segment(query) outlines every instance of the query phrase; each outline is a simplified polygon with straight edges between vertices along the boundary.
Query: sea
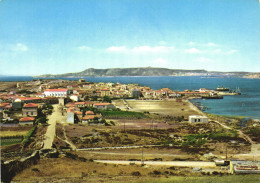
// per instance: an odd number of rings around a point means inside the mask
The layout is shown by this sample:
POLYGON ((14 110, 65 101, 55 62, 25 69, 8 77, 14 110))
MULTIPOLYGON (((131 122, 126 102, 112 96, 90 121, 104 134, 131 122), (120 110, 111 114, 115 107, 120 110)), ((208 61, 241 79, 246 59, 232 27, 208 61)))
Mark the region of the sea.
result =
MULTIPOLYGON (((197 104, 198 103, 206 108, 206 112, 219 115, 238 116, 242 116, 248 118, 260 119, 260 79, 251 79, 235 77, 209 76, 211 77, 197 76, 125 76, 123 77, 94 77, 72 78, 54 78, 57 79, 62 79, 73 80, 84 79, 90 82, 109 82, 127 84, 134 83, 139 84, 143 86, 148 86, 155 90, 163 88, 169 88, 175 91, 183 91, 187 89, 196 90, 202 88, 210 89, 214 89, 220 86, 226 87, 234 90, 238 88, 240 89, 241 95, 228 96, 224 96, 224 99, 206 99, 208 100, 196 99, 190 101, 197 104)), ((0 76, 0 81, 29 81, 33 79, 43 79, 27 76, 0 76)), ((54 79, 52 78, 43 78, 46 79, 54 79)))

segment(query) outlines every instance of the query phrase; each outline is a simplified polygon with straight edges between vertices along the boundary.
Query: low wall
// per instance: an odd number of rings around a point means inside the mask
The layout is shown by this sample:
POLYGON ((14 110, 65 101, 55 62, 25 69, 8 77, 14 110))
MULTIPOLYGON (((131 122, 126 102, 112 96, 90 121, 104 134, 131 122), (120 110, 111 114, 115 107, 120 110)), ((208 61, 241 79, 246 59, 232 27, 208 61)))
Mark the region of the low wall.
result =
POLYGON ((34 164, 36 164, 40 158, 40 154, 39 150, 38 150, 33 153, 32 154, 31 156, 17 160, 6 161, 6 162, 1 161, 1 181, 4 182, 11 182, 12 178, 18 173, 34 164))

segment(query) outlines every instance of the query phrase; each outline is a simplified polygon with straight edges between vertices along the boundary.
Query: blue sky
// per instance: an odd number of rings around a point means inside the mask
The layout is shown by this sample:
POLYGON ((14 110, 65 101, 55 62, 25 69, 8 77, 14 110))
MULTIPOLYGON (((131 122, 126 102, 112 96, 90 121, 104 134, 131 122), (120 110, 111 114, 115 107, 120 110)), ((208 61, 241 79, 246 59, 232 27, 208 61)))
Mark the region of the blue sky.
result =
POLYGON ((88 68, 153 67, 163 67, 175 69, 205 69, 211 71, 243 71, 260 72, 260 5, 258 0, 148 0, 52 0, 0 0, 0 75, 23 75, 56 74, 81 71, 88 68))

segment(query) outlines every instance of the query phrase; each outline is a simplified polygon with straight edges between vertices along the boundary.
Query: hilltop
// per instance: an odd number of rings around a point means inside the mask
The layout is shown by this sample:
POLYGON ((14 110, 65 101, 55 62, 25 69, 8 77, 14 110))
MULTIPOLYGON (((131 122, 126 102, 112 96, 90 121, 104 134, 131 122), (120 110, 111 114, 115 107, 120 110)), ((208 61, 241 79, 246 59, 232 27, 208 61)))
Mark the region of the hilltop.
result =
POLYGON ((99 76, 199 76, 218 75, 233 75, 240 76, 250 73, 248 72, 228 72, 208 71, 202 69, 200 70, 194 70, 174 69, 163 68, 147 67, 139 67, 137 68, 117 68, 99 69, 89 68, 84 70, 80 72, 71 73, 59 74, 55 75, 49 74, 37 76, 38 77, 78 77, 99 76))

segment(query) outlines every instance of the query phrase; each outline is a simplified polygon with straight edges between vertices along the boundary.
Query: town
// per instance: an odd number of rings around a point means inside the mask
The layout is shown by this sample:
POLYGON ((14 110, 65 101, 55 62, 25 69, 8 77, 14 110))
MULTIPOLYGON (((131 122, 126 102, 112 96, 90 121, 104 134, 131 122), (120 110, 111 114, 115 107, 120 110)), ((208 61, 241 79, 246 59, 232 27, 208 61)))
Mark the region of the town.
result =
MULTIPOLYGON (((240 95, 240 91, 231 91, 223 86, 213 90, 202 88, 196 90, 174 91, 168 88, 154 90, 149 87, 133 84, 107 83, 101 82, 97 83, 89 82, 84 79, 75 80, 49 79, 36 79, 26 82, 0 82, 0 89, 1 150, 2 156, 2 168, 2 179, 21 178, 33 172, 33 176, 38 177, 40 167, 46 165, 49 158, 55 158, 57 162, 72 158, 83 165, 86 161, 94 167, 101 164, 116 169, 113 165, 127 164, 137 170, 125 170, 121 174, 138 176, 142 175, 163 176, 176 175, 177 171, 179 176, 188 171, 192 174, 213 174, 260 173, 259 154, 259 121, 250 120, 244 129, 239 129, 240 119, 214 115, 203 112, 200 107, 193 104, 188 100, 196 98, 211 99, 222 99, 226 95, 240 95), (14 170, 14 166, 10 166, 10 162, 16 161, 28 154, 32 154, 33 162, 38 156, 36 168, 26 169, 20 174, 14 170), (144 166, 155 166, 160 164, 165 166, 149 172, 144 166), (181 161, 185 162, 183 166, 181 161)), ((113 174, 101 170, 97 173, 93 169, 86 172, 74 172, 78 177, 87 178, 103 174, 108 176, 113 174)), ((24 167, 32 166, 30 158, 24 167)))

